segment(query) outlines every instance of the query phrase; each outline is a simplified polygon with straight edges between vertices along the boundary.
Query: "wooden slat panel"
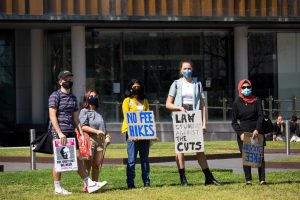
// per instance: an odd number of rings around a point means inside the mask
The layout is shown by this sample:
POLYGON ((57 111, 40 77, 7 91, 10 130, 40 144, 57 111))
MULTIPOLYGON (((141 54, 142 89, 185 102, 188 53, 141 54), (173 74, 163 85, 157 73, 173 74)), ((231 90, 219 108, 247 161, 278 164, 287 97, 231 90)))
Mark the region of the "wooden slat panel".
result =
POLYGON ((298 4, 297 0, 293 0, 292 5, 291 11, 292 13, 291 12, 292 16, 298 16, 298 4))
POLYGON ((43 15, 44 13, 43 1, 39 0, 29 0, 29 11, 31 15, 43 15))
POLYGON ((24 15, 25 13, 25 0, 15 0, 15 12, 20 15, 24 15))
POLYGON ((282 16, 288 16, 288 2, 287 1, 289 0, 283 0, 282 3, 282 16))
POLYGON ((178 1, 180 0, 172 0, 172 12, 174 16, 179 16, 179 2, 178 1))
POLYGON ((250 0, 250 16, 256 16, 256 0, 250 0))
POLYGON ((190 16, 190 0, 182 0, 183 2, 183 9, 182 7, 183 11, 182 9, 183 16, 190 16))
POLYGON ((270 15, 273 16, 277 16, 278 14, 278 4, 277 0, 272 0, 271 5, 271 11, 270 15))
POLYGON ((117 16, 121 16, 122 15, 122 11, 121 0, 115 0, 115 15, 117 16))
POLYGON ((98 0, 86 0, 86 14, 91 15, 98 15, 98 0))
POLYGON ((201 4, 201 0, 192 0, 194 1, 190 1, 190 12, 191 16, 200 16, 202 15, 201 4))
POLYGON ((167 14, 167 0, 160 0, 160 7, 159 5, 160 9, 161 16, 166 16, 167 14))
MULTIPOLYGON (((12 4, 12 0, 1 0, 3 1, 2 4, 4 4, 4 11, 7 15, 11 15, 13 10, 12 4)), ((2 8, 1 10, 3 10, 2 8)))
POLYGON ((202 12, 202 16, 212 16, 212 1, 210 0, 202 0, 201 3, 202 12))
POLYGON ((51 11, 58 15, 61 15, 61 10, 62 12, 61 7, 62 3, 61 0, 53 0, 49 2, 51 3, 49 4, 53 4, 50 6, 54 9, 51 11))
POLYGON ((234 0, 228 0, 228 16, 234 16, 234 0))
POLYGON ((156 0, 148 0, 148 10, 149 8, 148 12, 149 14, 147 15, 151 16, 155 16, 156 14, 156 0))
POLYGON ((261 0, 261 16, 266 16, 267 11, 266 4, 267 6, 266 1, 267 0, 261 0))
POLYGON ((78 3, 79 13, 77 14, 81 15, 85 15, 85 11, 86 9, 85 4, 86 6, 85 1, 86 0, 78 0, 78 3))
POLYGON ((127 0, 127 14, 128 16, 132 16, 133 14, 133 0, 127 0))
POLYGON ((109 16, 110 14, 110 5, 109 1, 105 0, 102 0, 101 5, 101 14, 104 16, 109 16))
POLYGON ((223 16, 223 0, 217 0, 216 5, 216 15, 219 16, 223 16))
POLYGON ((246 5, 245 7, 246 3, 245 5, 245 0, 239 0, 238 7, 238 15, 241 16, 245 16, 245 11, 246 5))
POLYGON ((143 0, 134 0, 134 15, 137 16, 145 16, 145 1, 143 0))

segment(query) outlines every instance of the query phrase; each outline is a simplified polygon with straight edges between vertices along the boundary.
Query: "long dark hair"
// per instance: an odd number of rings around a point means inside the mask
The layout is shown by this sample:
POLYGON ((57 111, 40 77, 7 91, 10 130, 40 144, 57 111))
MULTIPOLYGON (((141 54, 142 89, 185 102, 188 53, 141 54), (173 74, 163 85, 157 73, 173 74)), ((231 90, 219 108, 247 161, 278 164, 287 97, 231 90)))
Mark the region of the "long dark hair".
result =
POLYGON ((140 100, 144 100, 146 97, 145 92, 145 88, 143 83, 141 83, 143 82, 137 79, 131 79, 129 83, 128 84, 127 88, 125 92, 125 97, 129 97, 132 98, 133 96, 132 91, 131 93, 132 89, 131 91, 133 85, 136 83, 140 85, 141 87, 142 92, 139 96, 138 94, 138 99, 140 100))
POLYGON ((95 89, 92 89, 88 90, 85 94, 85 95, 83 99, 83 106, 84 108, 88 108, 89 106, 89 97, 92 92, 96 93, 98 97, 98 104, 95 105, 95 108, 98 108, 100 103, 99 104, 100 100, 98 94, 98 93, 95 89))

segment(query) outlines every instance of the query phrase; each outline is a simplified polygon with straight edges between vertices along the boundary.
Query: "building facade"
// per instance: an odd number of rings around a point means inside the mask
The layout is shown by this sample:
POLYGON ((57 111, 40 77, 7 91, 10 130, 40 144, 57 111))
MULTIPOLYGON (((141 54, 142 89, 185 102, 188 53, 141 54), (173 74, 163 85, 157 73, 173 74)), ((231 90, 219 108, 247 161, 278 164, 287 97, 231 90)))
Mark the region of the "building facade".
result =
MULTIPOLYGON (((122 121, 121 104, 127 83, 133 77, 144 81, 148 98, 159 122, 171 122, 170 113, 163 107, 171 84, 178 76, 178 64, 181 59, 191 59, 194 64, 193 77, 203 83, 207 96, 209 121, 231 119, 230 106, 236 95, 235 88, 240 79, 248 78, 253 82, 255 94, 263 99, 271 96, 275 99, 300 99, 300 0, 295 0, 0 0, 0 130, 13 130, 17 127, 26 124, 34 125, 46 123, 47 117, 47 100, 52 91, 56 89, 57 75, 60 70, 69 69, 75 74, 73 92, 81 102, 87 88, 95 88, 99 91, 102 102, 101 110, 107 122, 113 123, 122 121)), ((274 104, 287 118, 291 113, 291 104, 283 102, 279 105, 274 104)), ((296 109, 299 104, 296 100, 296 109)))

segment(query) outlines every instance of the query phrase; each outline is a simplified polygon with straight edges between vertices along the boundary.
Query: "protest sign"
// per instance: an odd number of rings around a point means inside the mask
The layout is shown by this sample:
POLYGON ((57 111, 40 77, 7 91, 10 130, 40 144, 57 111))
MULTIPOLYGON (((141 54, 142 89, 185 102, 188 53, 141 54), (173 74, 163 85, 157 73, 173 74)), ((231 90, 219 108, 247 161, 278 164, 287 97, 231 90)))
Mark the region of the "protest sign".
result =
POLYGON ((202 152, 204 152, 203 130, 202 127, 202 117, 201 112, 202 111, 198 110, 197 111, 177 112, 172 112, 173 124, 174 131, 175 149, 176 153, 202 152))
POLYGON ((76 148, 76 142, 75 138, 67 138, 67 142, 66 145, 62 145, 60 141, 60 139, 54 139, 53 142, 54 162, 56 172, 75 171, 79 170, 78 169, 77 163, 76 148))
POLYGON ((259 134, 256 138, 252 138, 252 133, 247 132, 245 133, 244 134, 244 139, 243 144, 242 155, 243 165, 248 166, 256 167, 260 167, 264 155, 263 148, 263 135, 259 134))
POLYGON ((136 112, 126 112, 125 115, 127 125, 128 129, 128 135, 129 139, 134 139, 132 138, 141 139, 152 139, 156 138, 156 129, 153 111, 140 111, 136 112))

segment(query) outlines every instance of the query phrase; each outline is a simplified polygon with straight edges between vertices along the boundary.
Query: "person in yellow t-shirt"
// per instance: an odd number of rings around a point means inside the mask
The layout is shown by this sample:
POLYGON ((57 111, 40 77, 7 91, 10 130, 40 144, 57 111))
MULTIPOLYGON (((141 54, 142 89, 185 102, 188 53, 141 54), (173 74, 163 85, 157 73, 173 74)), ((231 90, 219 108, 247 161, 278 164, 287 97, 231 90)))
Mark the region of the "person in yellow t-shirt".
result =
POLYGON ((137 156, 138 151, 141 160, 142 178, 145 187, 150 187, 150 180, 149 176, 150 172, 149 156, 150 140, 139 140, 135 139, 133 140, 129 139, 128 134, 127 126, 125 116, 126 112, 145 111, 149 111, 149 104, 145 96, 144 86, 140 80, 133 79, 129 82, 125 96, 126 97, 123 101, 122 108, 124 118, 122 126, 122 133, 126 135, 127 149, 128 157, 126 174, 127 176, 127 185, 129 189, 135 188, 134 180, 135 178, 135 167, 137 156))

